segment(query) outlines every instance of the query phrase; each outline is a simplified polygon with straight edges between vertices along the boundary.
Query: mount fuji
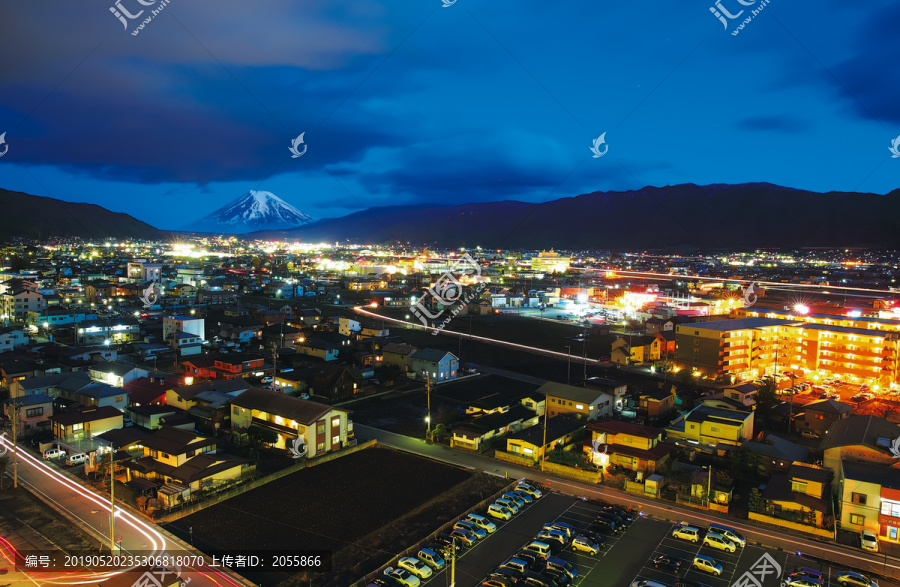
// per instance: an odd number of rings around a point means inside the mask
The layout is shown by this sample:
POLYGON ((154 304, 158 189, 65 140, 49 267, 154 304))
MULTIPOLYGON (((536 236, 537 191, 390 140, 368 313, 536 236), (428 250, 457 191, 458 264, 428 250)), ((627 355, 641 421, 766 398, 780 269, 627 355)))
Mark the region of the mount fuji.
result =
POLYGON ((297 227, 311 223, 313 218, 301 211, 270 192, 252 190, 190 225, 186 230, 202 232, 222 232, 232 234, 241 234, 253 231, 268 229, 278 230, 297 227))

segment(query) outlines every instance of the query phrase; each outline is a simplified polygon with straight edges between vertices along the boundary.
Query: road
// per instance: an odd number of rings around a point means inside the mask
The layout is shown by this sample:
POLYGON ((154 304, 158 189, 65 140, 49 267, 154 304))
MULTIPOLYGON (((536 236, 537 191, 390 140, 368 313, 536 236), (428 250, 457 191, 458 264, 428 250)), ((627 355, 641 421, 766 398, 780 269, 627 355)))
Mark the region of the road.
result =
POLYGON ((551 485, 552 489, 574 496, 598 499, 628 507, 640 506, 642 512, 657 519, 679 522, 705 527, 712 523, 724 523, 742 533, 750 543, 762 544, 779 548, 788 552, 802 552, 805 556, 831 561, 845 567, 860 569, 900 580, 900 560, 878 554, 873 554, 854 549, 780 533, 776 530, 765 529, 710 515, 704 511, 685 508, 669 503, 611 490, 545 474, 538 470, 501 462, 483 455, 464 453, 442 445, 427 444, 422 440, 411 438, 355 423, 356 436, 361 440, 376 439, 379 443, 437 459, 442 461, 509 478, 527 478, 551 485))
MULTIPOLYGON (((78 521, 79 527, 97 538, 109 537, 110 505, 108 497, 99 495, 30 454, 27 450, 20 449, 18 456, 18 483, 78 521)), ((184 556, 197 554, 186 545, 170 538, 153 524, 146 522, 126 509, 116 507, 115 534, 122 537, 121 544, 122 554, 184 556)), ((68 572, 13 571, 1 577, 3 583, 11 580, 19 581, 13 584, 56 585, 100 584, 121 572, 78 571, 68 572)), ((184 584, 195 586, 241 587, 252 584, 235 574, 208 567, 182 567, 179 571, 184 584)), ((14 545, 0 540, 0 561, 5 560, 8 570, 12 558, 18 555, 14 545)), ((0 437, 0 443, 12 454, 14 447, 6 437, 0 437)), ((134 571, 127 571, 137 579, 141 573, 134 571)), ((108 539, 103 542, 108 546, 108 539)))

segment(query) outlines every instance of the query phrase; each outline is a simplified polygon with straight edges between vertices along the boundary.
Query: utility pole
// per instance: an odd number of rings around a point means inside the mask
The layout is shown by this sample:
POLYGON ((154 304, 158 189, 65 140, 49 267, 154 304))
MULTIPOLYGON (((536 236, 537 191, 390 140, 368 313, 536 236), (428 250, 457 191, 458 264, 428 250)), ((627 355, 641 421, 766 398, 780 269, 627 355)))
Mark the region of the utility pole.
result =
POLYGON ((450 583, 450 587, 455 587, 455 569, 456 551, 456 547, 455 542, 456 538, 454 535, 451 539, 451 568, 450 583))
POLYGON ((582 340, 583 338, 583 369, 584 371, 583 376, 583 380, 586 384, 587 378, 587 373, 586 350, 586 343, 587 335, 586 333, 589 322, 585 319, 583 326, 584 326, 583 331, 582 340))
POLYGON ((114 490, 114 485, 115 481, 114 474, 114 462, 115 448, 113 446, 110 452, 110 498, 111 502, 110 525, 110 543, 111 553, 117 553, 117 548, 115 530, 115 513, 114 490))
POLYGON ((428 414, 426 418, 427 429, 426 432, 426 441, 428 440, 431 434, 430 430, 431 418, 430 395, 430 377, 426 371, 426 384, 427 404, 428 414))
POLYGON ((711 465, 707 468, 709 468, 709 478, 708 482, 707 499, 707 507, 709 507, 709 503, 711 500, 711 479, 712 467, 711 465))
POLYGON ((17 439, 18 417, 18 411, 19 405, 14 401, 12 402, 13 410, 13 449, 14 455, 13 466, 14 484, 14 488, 17 488, 17 470, 18 454, 17 439))
POLYGON ((548 395, 545 394, 545 399, 544 404, 545 404, 543 421, 543 438, 540 457, 541 457, 541 471, 544 472, 544 462, 546 458, 546 445, 547 423, 549 406, 548 405, 548 395))

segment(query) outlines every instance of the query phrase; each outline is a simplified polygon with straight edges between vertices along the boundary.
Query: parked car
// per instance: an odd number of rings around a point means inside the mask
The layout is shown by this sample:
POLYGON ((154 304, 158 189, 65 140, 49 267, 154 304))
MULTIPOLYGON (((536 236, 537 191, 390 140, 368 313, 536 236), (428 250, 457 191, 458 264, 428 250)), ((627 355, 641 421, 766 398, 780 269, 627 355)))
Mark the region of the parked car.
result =
POLYGON ((575 528, 571 525, 566 523, 558 522, 551 522, 549 525, 549 529, 547 528, 548 524, 543 525, 545 530, 553 530, 561 532, 566 535, 567 539, 572 539, 575 535, 575 528))
POLYGON ((385 575, 396 579, 406 587, 419 587, 421 582, 419 578, 404 569, 391 567, 387 567, 384 572, 385 575))
POLYGON ((513 502, 505 498, 502 497, 495 500, 495 503, 503 506, 507 508, 514 515, 518 513, 519 509, 517 505, 513 502))
POLYGON ((539 499, 543 496, 541 491, 526 483, 520 483, 515 486, 515 490, 524 492, 536 499, 539 499))
POLYGON ((654 568, 661 569, 677 574, 681 568, 681 561, 669 555, 662 554, 653 558, 650 562, 654 568))
POLYGON ((550 578, 535 572, 526 572, 521 583, 526 587, 560 587, 550 578))
POLYGON ((440 552, 426 547, 421 549, 417 554, 417 558, 422 561, 434 570, 438 571, 442 569, 446 566, 446 562, 440 552))
POLYGON ((608 520, 601 518, 597 518, 593 523, 593 528, 605 533, 611 534, 616 532, 617 528, 615 524, 608 520))
POLYGON ((673 538, 677 538, 691 542, 695 544, 699 541, 700 531, 698 528, 690 526, 682 526, 672 531, 671 535, 673 538))
POLYGON ((477 526, 474 522, 467 520, 458 520, 454 525, 454 529, 461 529, 466 530, 470 532, 479 540, 483 539, 487 536, 487 532, 483 529, 477 526))
POLYGON ((382 576, 373 577, 369 582, 369 587, 373 586, 378 587, 404 587, 404 584, 400 581, 392 576, 386 575, 380 575, 382 576))
POLYGON ((500 568, 506 568, 514 570, 524 575, 524 573, 528 570, 528 562, 524 560, 514 557, 512 557, 502 564, 500 568))
POLYGON ((43 452, 43 459, 46 460, 59 458, 64 456, 67 454, 66 451, 58 448, 49 449, 43 452))
POLYGON ((573 580, 565 571, 559 569, 547 567, 540 574, 552 580, 557 585, 560 587, 571 587, 573 580))
POLYGON ((513 492, 504 492, 501 497, 509 500, 514 503, 517 507, 521 508, 525 506, 525 501, 513 492))
POLYGON ((814 569, 801 567, 793 569, 787 576, 789 577, 814 579, 821 584, 824 582, 824 574, 814 569))
POLYGON ((566 572, 572 580, 578 577, 578 572, 576 568, 572 563, 559 558, 549 557, 546 562, 547 568, 553 568, 562 570, 566 572))
POLYGON ((508 520, 512 518, 512 512, 508 509, 500 504, 490 504, 487 509, 487 513, 488 515, 497 519, 508 520))
POLYGON ((735 552, 737 547, 734 543, 724 536, 709 531, 704 538, 703 545, 712 547, 713 548, 731 553, 735 552))
POLYGON ((88 456, 83 453, 75 453, 67 457, 65 463, 68 466, 73 466, 77 464, 81 464, 88 460, 88 456))
POLYGON ((457 542, 461 542, 467 546, 472 546, 477 542, 477 537, 473 533, 469 531, 464 529, 457 528, 450 532, 450 536, 456 538, 457 542))
POLYGON ((514 558, 524 561, 526 564, 527 570, 536 571, 543 570, 545 558, 543 558, 535 551, 530 550, 526 548, 522 548, 514 554, 514 558))
POLYGON ((718 577, 722 572, 722 566, 709 556, 702 555, 695 556, 692 564, 692 568, 706 572, 718 577))
POLYGON ((406 570, 421 579, 426 579, 432 576, 433 572, 432 568, 423 561, 414 557, 403 557, 397 562, 398 567, 406 570))
POLYGON ((437 535, 434 541, 445 546, 449 549, 455 546, 455 551, 458 553, 464 549, 465 545, 458 540, 454 541, 452 536, 448 533, 442 532, 437 535))
POLYGON ((577 536, 573 539, 571 549, 578 552, 583 552, 592 555, 599 554, 600 546, 587 538, 582 536, 577 536))
POLYGON ((523 491, 517 490, 512 492, 521 500, 526 504, 532 503, 535 498, 529 494, 523 491))
POLYGON ((601 510, 611 512, 623 519, 626 523, 630 524, 636 519, 634 513, 621 507, 617 506, 605 506, 601 510))
POLYGON ((539 540, 543 542, 547 542, 552 547, 554 543, 562 548, 568 545, 568 540, 565 534, 561 532, 553 530, 549 531, 543 530, 535 536, 535 540, 539 540))
POLYGON ((490 534, 496 531, 497 527, 495 524, 484 517, 477 514, 471 513, 467 515, 467 519, 483 530, 490 534))
POLYGON ((437 553, 445 562, 453 555, 453 548, 450 544, 436 541, 426 544, 423 550, 430 550, 437 553))
POLYGON ((659 582, 650 580, 637 580, 631 583, 630 587, 669 587, 659 582))
POLYGON ((712 524, 708 527, 708 531, 724 536, 737 545, 743 548, 746 544, 746 540, 742 535, 732 528, 718 524, 712 524))
POLYGON ((603 536, 597 532, 589 530, 583 530, 579 532, 578 531, 578 535, 583 537, 598 545, 601 550, 605 547, 605 541, 603 536))
POLYGON ((499 567, 488 573, 488 579, 498 578, 506 580, 515 585, 523 577, 523 573, 512 568, 506 567, 499 567))
POLYGON ((878 583, 867 576, 860 573, 849 571, 838 573, 837 581, 841 586, 846 585, 868 587, 878 587, 878 583))
POLYGON ((781 587, 822 587, 822 583, 820 581, 807 577, 800 577, 788 576, 781 582, 781 587))
POLYGON ((874 552, 878 552, 878 544, 877 535, 871 530, 866 529, 862 531, 860 535, 861 545, 861 549, 868 550, 874 552))

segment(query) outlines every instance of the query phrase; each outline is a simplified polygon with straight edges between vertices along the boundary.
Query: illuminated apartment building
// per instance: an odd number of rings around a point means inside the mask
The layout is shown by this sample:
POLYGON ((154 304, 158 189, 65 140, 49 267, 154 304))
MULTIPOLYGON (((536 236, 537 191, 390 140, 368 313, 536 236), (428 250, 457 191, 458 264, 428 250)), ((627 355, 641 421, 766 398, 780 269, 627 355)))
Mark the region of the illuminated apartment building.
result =
POLYGON ((900 350, 900 333, 887 331, 784 320, 768 317, 751 317, 738 319, 676 325, 676 363, 679 367, 692 370, 708 376, 744 380, 758 377, 765 373, 789 371, 810 379, 834 377, 851 382, 885 386, 896 386, 898 379, 897 361, 900 350))
POLYGON ((568 270, 571 263, 571 258, 567 257, 561 257, 555 252, 540 252, 538 257, 531 257, 531 269, 536 272, 555 273, 553 272, 563 273, 568 270))
POLYGON ((852 315, 845 316, 826 314, 802 314, 789 310, 773 310, 750 307, 735 309, 730 316, 734 318, 747 318, 762 317, 776 319, 784 319, 812 324, 853 328, 869 330, 878 330, 894 332, 900 332, 900 320, 887 318, 875 318, 852 315))

